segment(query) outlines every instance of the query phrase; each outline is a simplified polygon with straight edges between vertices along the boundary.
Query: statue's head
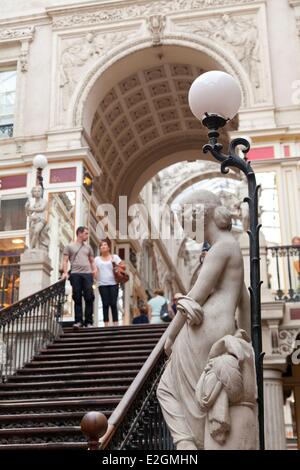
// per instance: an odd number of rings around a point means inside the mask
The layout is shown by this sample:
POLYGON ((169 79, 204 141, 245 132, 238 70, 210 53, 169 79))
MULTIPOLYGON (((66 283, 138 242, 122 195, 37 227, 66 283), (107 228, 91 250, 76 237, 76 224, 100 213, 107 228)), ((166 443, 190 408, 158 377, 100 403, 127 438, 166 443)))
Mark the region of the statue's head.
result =
POLYGON ((34 186, 31 190, 31 194, 33 198, 40 197, 42 197, 43 193, 42 187, 40 186, 34 186))
POLYGON ((226 230, 230 231, 232 227, 232 219, 231 214, 227 208, 222 204, 220 198, 215 194, 206 190, 198 190, 189 194, 181 200, 181 205, 187 205, 189 214, 193 217, 193 224, 197 220, 198 224, 202 222, 204 231, 213 222, 219 230, 226 230))

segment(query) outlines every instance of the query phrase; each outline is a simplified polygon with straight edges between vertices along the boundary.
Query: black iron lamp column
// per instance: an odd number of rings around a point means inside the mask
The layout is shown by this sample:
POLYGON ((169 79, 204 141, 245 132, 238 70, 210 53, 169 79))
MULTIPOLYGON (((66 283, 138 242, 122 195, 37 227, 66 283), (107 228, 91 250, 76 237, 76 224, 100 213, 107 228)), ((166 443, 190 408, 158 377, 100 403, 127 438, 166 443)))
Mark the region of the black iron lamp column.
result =
POLYGON ((37 170, 36 175, 36 184, 37 186, 41 186, 42 190, 42 194, 43 196, 44 189, 43 182, 43 178, 42 173, 43 169, 47 166, 48 162, 46 156, 41 154, 39 154, 35 156, 33 160, 33 165, 36 169, 37 170))
POLYGON ((248 196, 245 200, 249 206, 250 227, 248 231, 250 242, 250 285, 249 289, 251 302, 251 328, 252 342, 255 354, 256 371, 258 394, 258 409, 260 450, 264 450, 264 411, 263 388, 263 361, 261 323, 261 293, 259 235, 260 226, 258 222, 258 188, 254 172, 249 161, 247 161, 246 155, 250 148, 250 144, 246 139, 240 138, 234 139, 230 142, 227 155, 222 152, 222 146, 218 141, 219 134, 218 130, 236 115, 241 103, 241 92, 237 81, 229 74, 219 71, 210 71, 199 76, 192 84, 189 93, 189 104, 192 112, 208 130, 209 143, 202 148, 204 153, 210 152, 215 159, 221 163, 221 173, 228 173, 230 167, 235 167, 242 171, 246 176, 248 184, 248 196), (243 147, 244 158, 240 157, 237 152, 238 145, 243 147))

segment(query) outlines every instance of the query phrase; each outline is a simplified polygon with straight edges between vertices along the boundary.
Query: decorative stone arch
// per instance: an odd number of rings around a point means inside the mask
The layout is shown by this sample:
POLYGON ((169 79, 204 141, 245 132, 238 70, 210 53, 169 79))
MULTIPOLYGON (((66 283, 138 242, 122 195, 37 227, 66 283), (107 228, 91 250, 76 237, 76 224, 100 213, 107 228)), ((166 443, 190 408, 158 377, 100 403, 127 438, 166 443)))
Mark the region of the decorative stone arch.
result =
MULTIPOLYGON (((126 57, 130 57, 136 52, 154 47, 151 39, 149 37, 130 40, 117 47, 96 62, 87 74, 83 81, 78 84, 73 95, 68 112, 68 123, 70 127, 84 127, 88 134, 89 134, 91 124, 93 116, 100 98, 97 101, 97 94, 95 91, 95 86, 97 82, 108 69, 113 66, 126 57), (89 108, 90 122, 84 109, 89 108)), ((184 32, 180 33, 165 34, 161 41, 161 45, 172 46, 179 46, 197 51, 205 55, 215 62, 225 71, 233 75, 238 81, 240 85, 242 93, 242 107, 250 107, 254 102, 254 97, 250 79, 241 65, 236 59, 234 55, 208 39, 184 32)))
POLYGON ((174 188, 168 198, 164 204, 171 205, 175 198, 182 192, 194 184, 207 179, 219 178, 220 177, 229 178, 237 180, 240 180, 239 174, 232 171, 227 174, 223 174, 219 171, 213 171, 209 171, 201 172, 188 178, 180 183, 179 185, 174 188))

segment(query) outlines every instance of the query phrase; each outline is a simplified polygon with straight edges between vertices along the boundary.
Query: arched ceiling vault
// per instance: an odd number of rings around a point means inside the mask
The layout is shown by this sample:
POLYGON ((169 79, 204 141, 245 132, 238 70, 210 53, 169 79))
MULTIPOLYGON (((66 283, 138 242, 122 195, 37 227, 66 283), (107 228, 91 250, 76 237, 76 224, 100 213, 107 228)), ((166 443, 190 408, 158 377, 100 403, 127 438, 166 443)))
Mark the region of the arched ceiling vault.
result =
MULTIPOLYGON (((89 143, 96 158, 102 169, 102 174, 95 183, 95 188, 101 199, 110 202, 116 201, 119 195, 128 195, 131 200, 135 199, 146 182, 163 168, 179 161, 200 158, 209 159, 209 156, 203 156, 201 149, 207 141, 207 132, 194 117, 189 109, 187 97, 190 85, 197 76, 213 66, 212 61, 199 55, 198 62, 184 63, 185 48, 176 48, 178 54, 176 62, 174 53, 166 52, 171 46, 164 46, 153 60, 153 65, 149 66, 149 51, 145 50, 144 55, 148 57, 145 67, 140 53, 136 67, 136 71, 116 82, 113 73, 110 88, 99 103, 92 121, 89 143)), ((223 142, 228 141, 226 133, 223 129, 223 142)))
POLYGON ((227 178, 231 178, 236 180, 240 180, 240 176, 239 173, 232 171, 226 174, 221 174, 220 169, 215 171, 205 171, 198 174, 194 175, 178 184, 172 191, 169 195, 165 202, 166 205, 171 205, 176 198, 178 196, 185 190, 196 183, 208 179, 218 178, 222 177, 227 178))

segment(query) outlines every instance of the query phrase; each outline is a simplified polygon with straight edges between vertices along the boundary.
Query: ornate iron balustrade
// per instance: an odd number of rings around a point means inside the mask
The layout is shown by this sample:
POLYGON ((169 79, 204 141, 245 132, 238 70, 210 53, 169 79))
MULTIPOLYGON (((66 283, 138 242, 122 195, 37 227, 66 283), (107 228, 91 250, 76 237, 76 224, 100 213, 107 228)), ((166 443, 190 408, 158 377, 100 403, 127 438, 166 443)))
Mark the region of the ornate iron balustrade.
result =
POLYGON ((174 449, 172 438, 163 417, 156 395, 157 387, 165 365, 165 356, 162 354, 155 367, 151 372, 141 388, 135 399, 131 402, 125 418, 120 423, 114 435, 109 443, 104 450, 170 450, 174 449))
POLYGON ((276 300, 284 300, 289 302, 294 301, 300 301, 300 246, 286 245, 284 246, 280 246, 268 247, 267 250, 271 255, 275 262, 276 275, 274 272, 270 273, 270 268, 268 273, 273 275, 270 281, 270 287, 276 291, 276 300))
POLYGON ((171 450, 175 448, 169 431, 166 424, 156 396, 156 392, 158 384, 166 363, 166 356, 164 351, 164 347, 167 331, 166 330, 147 360, 107 422, 105 416, 100 413, 100 426, 95 425, 94 417, 90 422, 89 412, 81 421, 86 423, 82 428, 88 437, 90 450, 97 450, 99 447, 98 440, 100 436, 103 436, 101 440, 101 450, 171 450))
POLYGON ((12 264, 8 265, 0 265, 0 310, 12 304, 18 300, 19 288, 20 268, 19 264, 12 264))
POLYGON ((13 135, 13 124, 6 124, 4 125, 0 125, 0 138, 7 137, 12 137, 13 135))
POLYGON ((63 305, 65 294, 65 281, 61 280, 51 286, 36 293, 0 311, 0 376, 3 381, 26 363, 30 361, 33 357, 37 353, 48 344, 55 339, 61 330, 60 322, 63 310, 63 305))

